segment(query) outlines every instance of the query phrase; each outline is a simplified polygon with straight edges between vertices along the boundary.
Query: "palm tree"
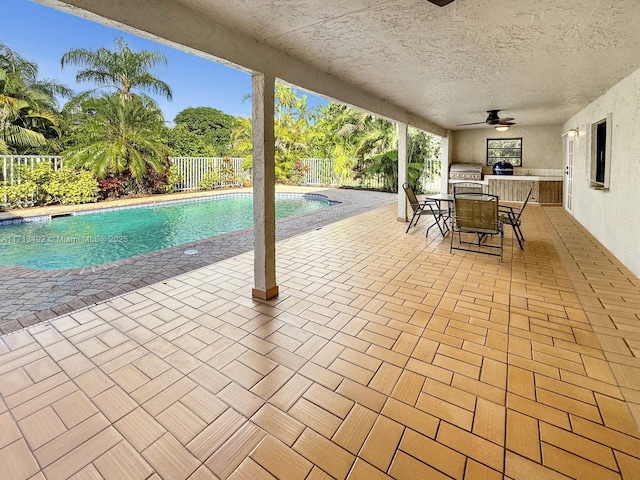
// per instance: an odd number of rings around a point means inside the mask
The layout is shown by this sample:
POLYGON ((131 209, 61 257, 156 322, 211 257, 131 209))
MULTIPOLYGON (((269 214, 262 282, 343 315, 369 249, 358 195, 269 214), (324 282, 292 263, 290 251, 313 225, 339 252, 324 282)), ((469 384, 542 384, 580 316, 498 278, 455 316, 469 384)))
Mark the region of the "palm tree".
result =
MULTIPOLYGON (((321 108, 320 119, 314 126, 318 131, 318 141, 315 145, 321 156, 333 158, 336 172, 344 176, 355 173, 356 178, 364 178, 374 175, 382 174, 385 189, 392 191, 397 190, 398 160, 398 152, 397 148, 398 134, 397 127, 394 123, 362 111, 355 110, 347 106, 333 103, 321 108)), ((425 160, 440 154, 434 138, 428 134, 410 129, 408 140, 408 174, 410 182, 418 187, 419 180, 422 174, 425 160)))
POLYGON ((123 96, 113 94, 85 100, 82 105, 82 111, 79 115, 77 130, 72 138, 75 145, 65 152, 65 159, 69 164, 86 167, 100 179, 114 173, 130 172, 140 187, 149 169, 159 174, 163 173, 166 158, 169 149, 160 138, 164 122, 161 111, 153 104, 148 103, 144 98, 134 97, 127 101, 123 96))
POLYGON ((38 68, 36 64, 23 58, 4 44, 0 43, 0 154, 6 154, 13 150, 17 152, 21 152, 29 148, 46 146, 48 138, 59 135, 57 127, 60 117, 55 99, 56 95, 65 96, 70 96, 71 90, 54 81, 38 80, 38 68))
MULTIPOLYGON (((276 82, 275 97, 274 125, 275 141, 275 167, 277 179, 281 181, 299 181, 304 169, 300 159, 307 155, 316 132, 311 126, 315 117, 315 112, 307 107, 306 96, 298 97, 297 92, 287 85, 276 82)), ((235 127, 232 133, 232 141, 234 150, 245 157, 244 168, 250 168, 251 164, 250 157, 252 150, 252 127, 250 118, 237 118, 235 127)))
POLYGON ((315 134, 312 124, 315 115, 314 111, 307 108, 307 95, 297 96, 297 91, 282 83, 277 83, 275 95, 276 100, 274 124, 276 159, 276 177, 280 180, 298 183, 303 180, 305 167, 300 160, 309 154, 310 145, 315 134))
POLYGON ((61 67, 64 68, 66 64, 76 65, 83 69, 76 74, 76 82, 93 82, 101 88, 115 88, 118 95, 126 99, 130 99, 135 95, 132 90, 141 90, 143 97, 145 91, 160 95, 171 101, 172 97, 171 88, 164 82, 158 79, 149 73, 152 68, 159 64, 167 64, 165 54, 143 50, 138 52, 133 52, 123 37, 117 37, 115 41, 115 51, 100 47, 97 51, 80 48, 71 50, 63 55, 61 61, 61 67))
POLYGON ((320 108, 318 120, 313 126, 316 133, 313 144, 314 156, 320 158, 330 158, 333 162, 333 173, 343 178, 350 177, 356 156, 355 151, 358 144, 357 111, 341 104, 330 102, 329 104, 320 108))

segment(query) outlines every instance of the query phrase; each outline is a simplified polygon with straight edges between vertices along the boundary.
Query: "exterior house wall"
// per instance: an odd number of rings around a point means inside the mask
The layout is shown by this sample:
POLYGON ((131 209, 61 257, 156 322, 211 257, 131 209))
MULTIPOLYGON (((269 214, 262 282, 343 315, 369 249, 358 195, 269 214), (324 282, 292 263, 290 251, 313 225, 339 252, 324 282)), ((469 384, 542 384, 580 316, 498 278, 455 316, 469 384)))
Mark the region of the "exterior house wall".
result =
POLYGON ((563 156, 562 129, 560 125, 555 126, 511 127, 507 132, 499 132, 492 128, 485 127, 476 129, 455 131, 452 135, 452 163, 471 163, 484 165, 484 173, 491 173, 491 169, 486 166, 486 153, 487 139, 506 138, 522 138, 523 153, 522 168, 526 170, 531 169, 560 169, 564 167, 563 156))
POLYGON ((640 69, 614 86, 563 125, 563 132, 578 127, 579 133, 574 142, 574 152, 572 202, 571 214, 630 270, 640 277, 640 134, 640 69), (611 113, 611 153, 609 190, 597 190, 590 188, 590 163, 587 130, 591 124, 606 118, 611 113))

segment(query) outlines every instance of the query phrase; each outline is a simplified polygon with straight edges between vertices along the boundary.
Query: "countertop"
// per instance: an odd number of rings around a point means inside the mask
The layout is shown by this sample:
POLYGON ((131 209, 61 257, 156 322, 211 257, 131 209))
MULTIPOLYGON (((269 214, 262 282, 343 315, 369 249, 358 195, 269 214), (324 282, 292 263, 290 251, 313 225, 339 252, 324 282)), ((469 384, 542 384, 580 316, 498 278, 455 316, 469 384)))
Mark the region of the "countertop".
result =
POLYGON ((491 179, 498 180, 509 180, 532 181, 563 181, 563 176, 545 176, 523 175, 484 175, 485 180, 491 179))

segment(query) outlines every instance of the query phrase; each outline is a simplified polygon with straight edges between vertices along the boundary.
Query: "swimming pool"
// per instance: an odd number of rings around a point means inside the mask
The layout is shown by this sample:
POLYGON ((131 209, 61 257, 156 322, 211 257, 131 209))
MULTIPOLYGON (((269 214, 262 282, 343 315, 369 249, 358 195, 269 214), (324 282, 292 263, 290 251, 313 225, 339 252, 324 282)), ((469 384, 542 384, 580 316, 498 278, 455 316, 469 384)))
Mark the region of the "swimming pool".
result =
MULTIPOLYGON (((143 206, 88 211, 46 220, 4 225, 0 225, 0 266, 20 266, 43 270, 76 268, 94 266, 158 250, 188 243, 224 233, 253 226, 253 196, 249 194, 224 194, 204 198, 160 203, 143 206)), ((283 218, 313 211, 333 204, 324 196, 315 194, 292 194, 276 193, 276 219, 283 218)))

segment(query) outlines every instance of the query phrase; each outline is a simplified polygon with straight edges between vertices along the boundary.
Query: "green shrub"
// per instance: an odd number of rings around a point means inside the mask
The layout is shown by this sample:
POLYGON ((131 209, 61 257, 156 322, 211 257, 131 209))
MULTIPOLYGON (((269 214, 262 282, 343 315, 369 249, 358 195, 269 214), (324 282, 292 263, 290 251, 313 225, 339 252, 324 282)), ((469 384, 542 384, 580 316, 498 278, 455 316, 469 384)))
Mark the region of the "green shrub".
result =
POLYGON ((14 165, 12 174, 13 186, 6 181, 0 189, 0 194, 7 196, 8 202, 12 208, 23 208, 46 203, 47 193, 40 187, 50 179, 53 172, 49 163, 43 162, 32 167, 28 165, 14 165))
POLYGON ((60 203, 67 204, 76 204, 96 201, 98 196, 98 184, 93 174, 84 170, 76 170, 72 168, 62 168, 54 171, 49 162, 42 162, 32 167, 22 165, 14 168, 13 176, 14 184, 10 185, 5 182, 0 188, 0 195, 7 195, 8 203, 15 208, 22 208, 32 206, 60 203))
POLYGON ((43 185, 43 189, 48 193, 51 199, 49 203, 76 204, 95 202, 98 198, 99 188, 98 183, 91 172, 84 170, 78 170, 63 168, 53 173, 48 183, 43 185))
POLYGON ((182 180, 182 176, 179 171, 178 166, 172 163, 166 171, 166 183, 163 189, 163 193, 172 193, 176 191, 178 185, 182 180))
POLYGON ((220 186, 221 178, 220 173, 216 171, 209 171, 203 175, 200 181, 200 188, 204 190, 211 190, 220 186))
POLYGON ((34 181, 23 181, 21 184, 11 185, 4 183, 0 186, 0 197, 4 198, 5 194, 7 197, 7 203, 13 208, 22 208, 32 206, 34 205, 34 200, 38 187, 34 181))

